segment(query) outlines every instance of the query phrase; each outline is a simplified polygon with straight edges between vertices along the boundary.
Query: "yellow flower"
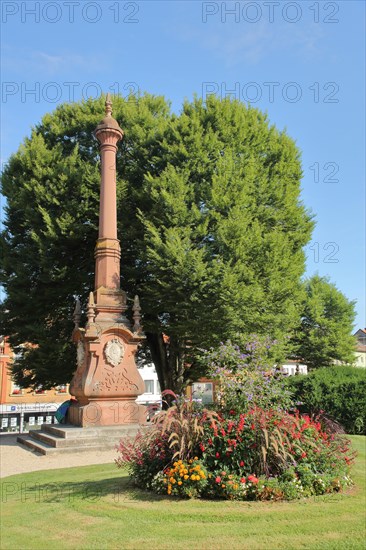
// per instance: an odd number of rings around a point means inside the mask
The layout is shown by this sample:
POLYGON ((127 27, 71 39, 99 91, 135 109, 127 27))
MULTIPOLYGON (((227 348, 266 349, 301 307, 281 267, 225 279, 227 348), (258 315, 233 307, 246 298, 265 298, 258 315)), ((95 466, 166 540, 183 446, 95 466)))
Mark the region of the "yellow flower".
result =
POLYGON ((186 480, 190 478, 189 477, 188 475, 184 475, 184 479, 186 480))
POLYGON ((197 459, 198 461, 198 457, 194 457, 195 462, 197 459))
POLYGON ((227 486, 224 484, 222 484, 222 488, 225 488, 227 486))
POLYGON ((182 485, 182 481, 178 481, 178 485, 182 485))

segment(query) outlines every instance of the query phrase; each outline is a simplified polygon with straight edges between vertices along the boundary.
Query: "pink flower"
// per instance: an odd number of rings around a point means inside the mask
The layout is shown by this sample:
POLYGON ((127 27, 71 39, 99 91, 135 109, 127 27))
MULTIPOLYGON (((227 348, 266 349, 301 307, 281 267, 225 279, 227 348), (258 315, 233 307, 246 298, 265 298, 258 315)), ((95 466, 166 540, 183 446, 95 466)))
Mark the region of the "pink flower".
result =
POLYGON ((218 458, 220 457, 220 453, 218 452, 216 452, 216 456, 215 454, 216 458, 218 458))
POLYGON ((217 476, 215 480, 216 483, 221 483, 221 477, 219 476, 217 476))

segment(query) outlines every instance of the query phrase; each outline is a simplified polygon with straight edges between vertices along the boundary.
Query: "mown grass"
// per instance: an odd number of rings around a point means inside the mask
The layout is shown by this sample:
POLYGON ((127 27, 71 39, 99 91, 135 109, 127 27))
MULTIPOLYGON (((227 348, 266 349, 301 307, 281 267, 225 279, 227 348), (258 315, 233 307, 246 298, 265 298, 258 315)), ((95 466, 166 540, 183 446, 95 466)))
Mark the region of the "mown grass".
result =
POLYGON ((117 470, 113 464, 44 471, 6 477, 2 482, 1 550, 52 549, 81 549, 162 550, 170 548, 195 550, 248 549, 360 549, 365 547, 365 511, 366 507, 365 450, 366 437, 352 436, 353 445, 359 454, 352 472, 356 485, 346 493, 321 496, 305 500, 280 503, 234 502, 225 501, 177 500, 133 489, 126 473, 117 470))

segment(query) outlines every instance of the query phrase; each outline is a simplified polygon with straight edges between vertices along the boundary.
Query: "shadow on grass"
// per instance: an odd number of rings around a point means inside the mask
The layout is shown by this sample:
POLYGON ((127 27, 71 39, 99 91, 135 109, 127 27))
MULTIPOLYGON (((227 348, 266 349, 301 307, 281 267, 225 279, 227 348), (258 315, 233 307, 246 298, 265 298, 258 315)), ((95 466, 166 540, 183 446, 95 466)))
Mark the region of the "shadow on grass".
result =
POLYGON ((8 481, 4 480, 2 483, 2 494, 8 496, 7 500, 12 498, 19 499, 23 502, 50 503, 79 501, 96 502, 103 498, 110 498, 115 501, 125 501, 158 502, 172 499, 163 495, 157 495, 148 491, 136 488, 129 477, 114 477, 96 481, 68 482, 51 482, 47 483, 31 482, 23 482, 19 484, 14 481, 8 481))

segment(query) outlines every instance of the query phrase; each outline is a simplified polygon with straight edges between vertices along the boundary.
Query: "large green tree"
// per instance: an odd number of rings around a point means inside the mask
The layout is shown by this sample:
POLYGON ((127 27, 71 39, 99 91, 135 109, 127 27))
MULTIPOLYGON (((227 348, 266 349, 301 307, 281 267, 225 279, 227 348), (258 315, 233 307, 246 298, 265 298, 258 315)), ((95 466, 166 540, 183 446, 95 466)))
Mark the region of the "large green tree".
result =
MULTIPOLYGON (((240 102, 211 96, 204 102, 199 99, 185 102, 179 115, 172 113, 165 98, 145 95, 127 100, 116 97, 113 104, 114 115, 126 133, 117 155, 118 231, 122 249, 121 286, 131 295, 139 293, 143 310, 147 349, 156 366, 161 387, 180 391, 189 380, 199 375, 195 361, 197 351, 236 335, 265 334, 277 340, 281 351, 286 336, 299 322, 299 305, 302 300, 301 276, 304 270, 304 247, 310 239, 313 222, 300 200, 301 165, 299 151, 290 137, 269 124, 265 114, 240 102)), ((101 100, 60 105, 52 114, 47 114, 11 158, 2 178, 2 192, 8 200, 1 239, 3 258, 0 277, 7 295, 1 309, 0 332, 9 335, 11 345, 17 350, 23 342, 37 345, 25 350, 14 366, 15 377, 19 383, 49 385, 68 381, 74 369, 74 351, 70 341, 74 296, 80 296, 84 302, 93 285, 93 249, 97 236, 99 181, 98 144, 91 134, 103 115, 103 104, 101 100)))
POLYGON ((316 275, 304 282, 305 290, 305 296, 302 311, 301 324, 295 332, 294 347, 297 351, 297 355, 303 359, 311 369, 334 365, 335 361, 352 364, 355 359, 354 353, 356 344, 356 340, 352 334, 355 317, 355 302, 348 300, 342 292, 338 290, 336 286, 330 282, 329 278, 316 275))

